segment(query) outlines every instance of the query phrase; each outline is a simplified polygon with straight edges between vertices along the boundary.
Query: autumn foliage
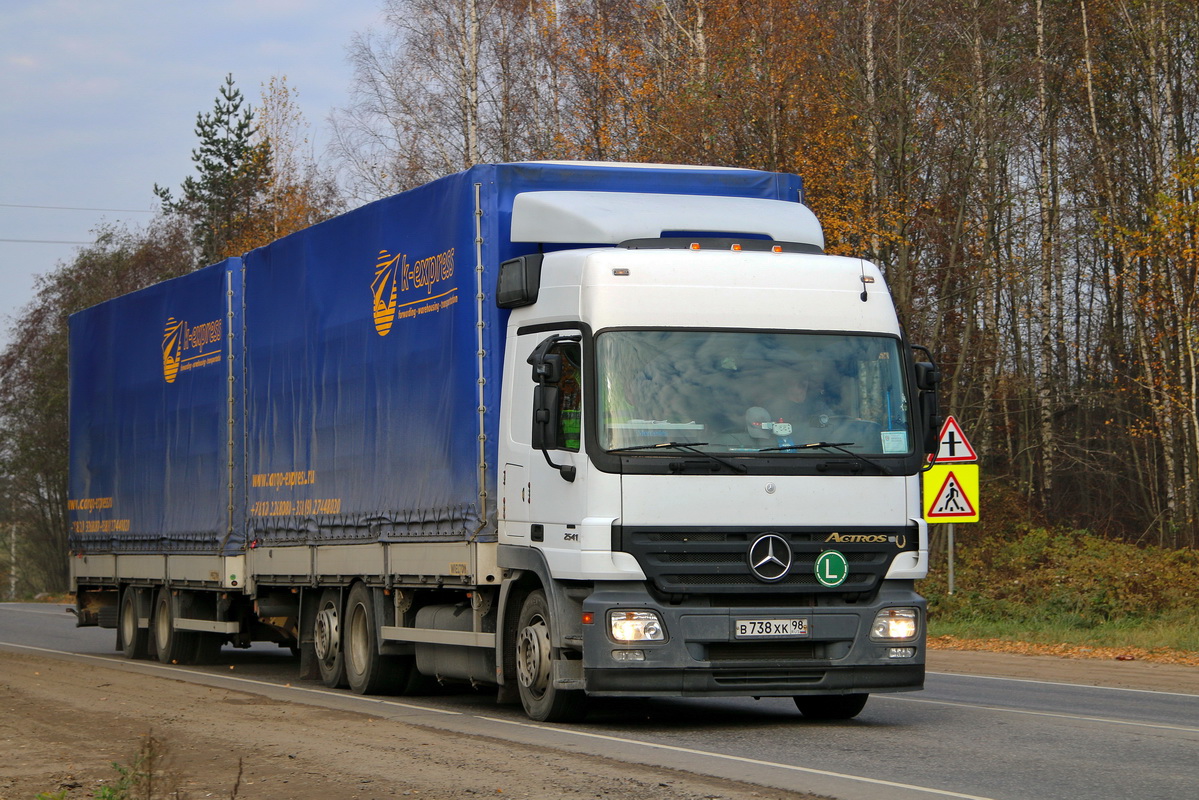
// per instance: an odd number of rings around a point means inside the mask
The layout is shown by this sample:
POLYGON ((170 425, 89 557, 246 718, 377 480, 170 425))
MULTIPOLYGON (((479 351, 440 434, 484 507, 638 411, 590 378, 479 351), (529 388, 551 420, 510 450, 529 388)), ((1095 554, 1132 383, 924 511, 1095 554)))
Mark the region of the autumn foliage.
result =
POLYGON ((1184 0, 702 0, 388 0, 389 33, 357 41, 355 98, 340 117, 342 156, 358 192, 377 196, 482 160, 565 158, 724 165, 797 172, 805 177, 806 200, 824 223, 828 251, 876 260, 884 271, 911 341, 932 346, 948 379, 943 399, 981 452, 986 485, 1017 493, 1026 514, 1164 547, 1199 546, 1199 331, 1196 303, 1196 159, 1199 153, 1199 4, 1184 0), (429 43, 445 43, 443 69, 424 63, 429 43), (353 144, 372 143, 368 159, 353 144))

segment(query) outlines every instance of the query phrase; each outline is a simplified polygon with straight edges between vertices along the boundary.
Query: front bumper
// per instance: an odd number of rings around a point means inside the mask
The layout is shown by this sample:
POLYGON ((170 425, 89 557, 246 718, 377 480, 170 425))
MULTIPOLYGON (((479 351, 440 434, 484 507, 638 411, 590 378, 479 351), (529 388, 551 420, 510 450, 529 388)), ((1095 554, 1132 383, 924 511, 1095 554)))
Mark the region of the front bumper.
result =
POLYGON ((923 688, 925 669, 925 601, 905 582, 896 587, 884 582, 873 603, 790 607, 778 606, 732 607, 704 604, 660 605, 640 587, 602 589, 589 595, 582 608, 593 613, 596 624, 583 626, 583 679, 587 694, 604 696, 778 696, 911 691, 923 688), (617 643, 609 637, 606 620, 609 609, 644 609, 658 612, 669 638, 662 642, 617 643), (919 608, 918 634, 912 642, 880 643, 869 640, 871 625, 879 609, 899 606, 919 608), (738 640, 733 633, 735 619, 807 618, 810 634, 802 638, 738 640), (613 651, 641 650, 642 661, 616 661, 613 651), (894 647, 911 648, 910 657, 892 658, 894 647))

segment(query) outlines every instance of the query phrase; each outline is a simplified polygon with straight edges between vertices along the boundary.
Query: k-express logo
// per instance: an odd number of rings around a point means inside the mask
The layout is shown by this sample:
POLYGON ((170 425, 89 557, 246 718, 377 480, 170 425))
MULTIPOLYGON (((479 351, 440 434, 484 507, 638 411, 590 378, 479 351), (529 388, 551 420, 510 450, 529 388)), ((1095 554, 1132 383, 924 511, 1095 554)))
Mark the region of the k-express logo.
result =
POLYGON ((184 324, 171 317, 167 321, 164 331, 162 350, 164 376, 167 383, 174 383, 179 370, 181 350, 180 330, 184 324))
POLYGON ((223 321, 219 319, 193 326, 170 316, 164 327, 162 343, 162 357, 164 378, 167 383, 175 383, 178 373, 220 362, 221 358, 220 345, 223 333, 223 321))
POLYGON ((410 263, 406 254, 392 255, 387 249, 379 252, 372 283, 372 309, 375 328, 379 336, 387 336, 396 320, 444 309, 456 301, 455 288, 435 294, 440 285, 454 276, 454 249, 452 248, 444 252, 410 263), (412 296, 418 297, 402 304, 400 300, 412 296))

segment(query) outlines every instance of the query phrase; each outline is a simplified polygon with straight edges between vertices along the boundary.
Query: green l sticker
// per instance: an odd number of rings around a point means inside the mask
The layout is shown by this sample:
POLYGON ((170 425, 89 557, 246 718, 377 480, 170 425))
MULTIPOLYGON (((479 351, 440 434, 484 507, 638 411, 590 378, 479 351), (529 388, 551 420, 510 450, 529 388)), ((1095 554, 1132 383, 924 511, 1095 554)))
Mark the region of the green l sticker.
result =
POLYGON ((848 575, 848 562, 844 555, 835 550, 826 550, 821 553, 815 563, 814 571, 818 581, 824 586, 829 587, 838 586, 844 582, 848 575))

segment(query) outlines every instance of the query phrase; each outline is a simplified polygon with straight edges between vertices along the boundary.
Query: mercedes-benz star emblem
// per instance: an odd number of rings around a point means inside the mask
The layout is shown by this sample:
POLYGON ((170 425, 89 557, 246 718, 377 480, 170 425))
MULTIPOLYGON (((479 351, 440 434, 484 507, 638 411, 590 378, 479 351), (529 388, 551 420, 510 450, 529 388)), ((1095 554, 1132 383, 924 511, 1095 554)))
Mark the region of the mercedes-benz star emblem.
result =
POLYGON ((775 582, 786 576, 792 566, 792 550, 787 540, 776 534, 765 534, 752 543, 748 551, 748 561, 750 569, 759 580, 766 582, 775 582))

